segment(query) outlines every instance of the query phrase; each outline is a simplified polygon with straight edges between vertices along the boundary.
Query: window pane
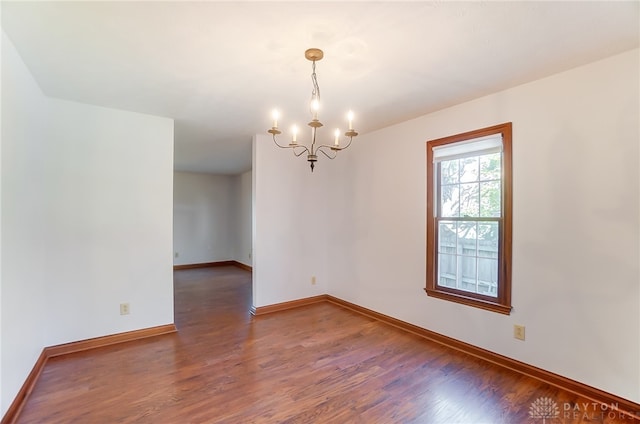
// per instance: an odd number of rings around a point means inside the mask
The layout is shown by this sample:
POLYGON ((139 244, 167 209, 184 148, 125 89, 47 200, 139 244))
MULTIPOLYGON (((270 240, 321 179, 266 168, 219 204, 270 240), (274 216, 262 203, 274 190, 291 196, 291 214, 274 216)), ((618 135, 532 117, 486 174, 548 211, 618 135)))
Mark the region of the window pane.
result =
POLYGON ((457 160, 444 161, 440 163, 441 169, 441 184, 447 184, 458 183, 459 181, 458 175, 459 171, 459 160, 455 159, 457 160))
POLYGON ((457 226, 455 222, 440 222, 439 225, 438 235, 439 239, 438 243, 438 252, 441 253, 456 254, 456 245, 457 233, 456 228, 457 226))
POLYGON ((442 286, 455 288, 457 279, 457 256, 453 255, 443 254, 438 254, 438 284, 442 286))
POLYGON ((480 180, 501 180, 501 153, 493 153, 495 154, 484 155, 480 157, 480 180))
POLYGON ((480 217, 501 217, 501 185, 500 181, 492 181, 490 182, 484 182, 480 183, 480 217))
POLYGON ((460 205, 459 209, 460 213, 460 216, 478 217, 480 208, 479 201, 479 195, 480 189, 479 183, 472 183, 468 184, 460 184, 460 205))
POLYGON ((497 297, 497 290, 498 260, 496 259, 478 258, 478 293, 494 297, 497 297))
POLYGON ((476 254, 477 236, 476 222, 470 221, 462 221, 458 223, 458 230, 457 234, 458 236, 457 242, 458 246, 458 254, 472 255, 475 256, 476 254))
POLYGON ((463 256, 459 258, 461 265, 461 279, 460 284, 458 288, 462 290, 473 292, 477 292, 476 285, 476 257, 471 257, 463 256))
POLYGON ((441 221, 439 224, 438 285, 489 296, 497 297, 498 254, 499 226, 497 222, 453 221, 441 221))
POLYGON ((498 258, 499 242, 499 227, 497 222, 484 222, 482 223, 478 223, 478 257, 494 258, 498 258))
POLYGON ((478 181, 479 173, 479 159, 476 155, 476 157, 471 157, 460 159, 460 182, 471 182, 478 181))
POLYGON ((443 185, 441 188, 441 211, 443 217, 456 217, 460 216, 460 185, 443 185))

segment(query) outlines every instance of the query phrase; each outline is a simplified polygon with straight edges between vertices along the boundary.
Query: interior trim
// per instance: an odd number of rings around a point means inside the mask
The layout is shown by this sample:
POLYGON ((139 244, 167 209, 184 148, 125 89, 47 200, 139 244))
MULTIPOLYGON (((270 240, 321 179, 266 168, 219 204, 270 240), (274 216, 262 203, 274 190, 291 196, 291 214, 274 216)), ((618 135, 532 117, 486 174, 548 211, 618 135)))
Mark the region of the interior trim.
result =
POLYGON ((174 323, 165 325, 141 329, 73 342, 47 347, 43 349, 34 366, 30 373, 0 422, 0 424, 11 424, 15 423, 22 409, 33 389, 49 358, 87 350, 156 336, 173 333, 177 331, 174 323))
POLYGON ((327 295, 319 295, 317 296, 309 297, 275 304, 264 306, 258 307, 252 306, 250 310, 253 315, 258 316, 276 312, 283 311, 313 304, 326 301, 328 300, 327 295))
POLYGON ((33 389, 38 379, 44 368, 47 358, 43 349, 34 366, 11 404, 0 422, 2 424, 11 424, 15 423, 21 411, 33 389))
POLYGON ((178 265, 174 265, 173 268, 174 271, 179 270, 191 269, 202 268, 214 267, 229 266, 235 266, 242 269, 252 272, 252 267, 250 266, 234 260, 228 260, 226 261, 221 261, 201 263, 190 264, 178 265))
POLYGON ((164 325, 110 335, 57 345, 44 348, 43 353, 45 353, 47 359, 54 357, 116 344, 177 332, 175 324, 164 325))
POLYGON ((240 262, 233 260, 235 261, 232 261, 234 266, 239 267, 237 268, 243 269, 247 271, 252 272, 252 266, 240 262))
POLYGON ((221 261, 201 263, 190 264, 176 265, 172 266, 174 270, 180 270, 200 268, 214 267, 227 266, 234 266, 234 261, 229 260, 227 261, 221 261))

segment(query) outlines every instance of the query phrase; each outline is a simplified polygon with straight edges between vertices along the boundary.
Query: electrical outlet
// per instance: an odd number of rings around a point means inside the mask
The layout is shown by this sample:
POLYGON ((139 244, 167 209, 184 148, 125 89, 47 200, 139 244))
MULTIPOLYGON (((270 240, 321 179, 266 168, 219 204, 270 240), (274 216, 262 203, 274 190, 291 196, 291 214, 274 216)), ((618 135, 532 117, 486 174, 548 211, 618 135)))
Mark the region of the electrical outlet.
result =
POLYGON ((120 315, 128 315, 130 312, 130 307, 129 303, 121 303, 120 306, 120 315))
POLYGON ((513 334, 516 339, 524 341, 525 339, 525 326, 519 325, 514 325, 514 331, 513 329, 514 334, 513 334))
POLYGON ((179 256, 179 252, 175 252, 174 255, 175 258, 178 258, 179 256))
POLYGON ((316 284, 316 278, 317 277, 313 276, 311 278, 311 284, 314 285, 316 284))
POLYGON ((249 252, 248 257, 250 260, 252 258, 252 254, 253 253, 249 252))

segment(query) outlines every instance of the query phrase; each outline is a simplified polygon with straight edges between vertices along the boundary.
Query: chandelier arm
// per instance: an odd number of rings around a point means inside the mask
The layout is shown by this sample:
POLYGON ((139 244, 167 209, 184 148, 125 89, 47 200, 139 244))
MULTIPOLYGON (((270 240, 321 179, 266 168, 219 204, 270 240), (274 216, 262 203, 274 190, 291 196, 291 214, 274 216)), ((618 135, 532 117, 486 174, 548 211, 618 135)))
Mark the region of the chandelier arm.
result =
POLYGON ((298 157, 305 153, 305 152, 309 152, 309 150, 306 146, 302 145, 282 145, 278 143, 276 139, 275 134, 273 134, 273 140, 276 145, 280 148, 285 149, 292 149, 293 152, 296 157, 298 157), (300 148, 304 149, 298 153, 295 149, 300 148))
POLYGON ((348 143, 344 146, 339 148, 341 149, 339 150, 343 150, 348 148, 351 144, 353 137, 349 137, 348 143))
POLYGON ((347 149, 351 144, 352 140, 353 137, 349 137, 349 139, 346 145, 342 146, 328 145, 321 145, 316 148, 317 151, 321 148, 328 148, 335 152, 336 152, 347 149))
POLYGON ((292 146, 282 145, 281 145, 277 142, 275 134, 273 134, 273 140, 276 145, 281 148, 289 148, 292 146))
POLYGON ((323 148, 331 148, 331 146, 325 145, 320 145, 316 150, 316 152, 320 152, 326 156, 328 158, 332 160, 337 156, 337 152, 335 151, 333 151, 333 156, 331 156, 327 153, 325 152, 323 148))
POLYGON ((334 145, 328 145, 325 144, 317 146, 316 150, 323 148, 331 149, 333 151, 338 151, 342 149, 341 147, 336 148, 336 146, 334 145))
POLYGON ((305 146, 301 145, 298 145, 294 146, 287 146, 287 148, 291 148, 295 156, 298 157, 305 153, 305 152, 310 153, 309 149, 305 146), (295 152, 295 148, 297 148, 300 147, 304 149, 300 151, 300 153, 295 152))

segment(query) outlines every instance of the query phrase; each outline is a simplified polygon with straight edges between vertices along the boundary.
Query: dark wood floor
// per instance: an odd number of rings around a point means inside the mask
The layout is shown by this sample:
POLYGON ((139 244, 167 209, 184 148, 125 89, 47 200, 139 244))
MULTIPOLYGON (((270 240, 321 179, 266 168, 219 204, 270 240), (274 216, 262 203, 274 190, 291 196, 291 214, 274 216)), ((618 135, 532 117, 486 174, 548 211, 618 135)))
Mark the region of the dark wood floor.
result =
POLYGON ((323 303, 258 317, 250 316, 251 273, 232 267, 181 270, 175 273, 175 301, 177 333, 54 358, 48 362, 19 419, 21 423, 364 423, 543 423, 542 419, 532 419, 529 414, 531 403, 546 396, 558 405, 560 419, 547 419, 546 423, 605 422, 633 422, 601 413, 599 409, 580 407, 577 415, 565 418, 564 403, 589 402, 573 395, 410 334, 329 303, 323 303))

